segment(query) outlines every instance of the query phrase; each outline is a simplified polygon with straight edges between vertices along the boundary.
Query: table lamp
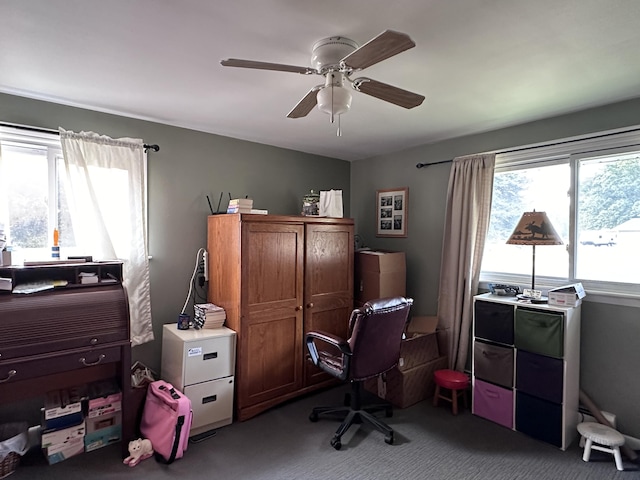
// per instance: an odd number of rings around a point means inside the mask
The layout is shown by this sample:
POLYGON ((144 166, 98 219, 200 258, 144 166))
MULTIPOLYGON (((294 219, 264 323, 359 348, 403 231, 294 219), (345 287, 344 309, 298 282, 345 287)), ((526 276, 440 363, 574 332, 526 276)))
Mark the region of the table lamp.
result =
POLYGON ((536 246, 557 245, 562 245, 563 241, 554 228, 548 218, 545 212, 536 212, 535 210, 531 212, 524 212, 513 232, 506 243, 516 245, 529 245, 533 246, 531 295, 519 295, 518 298, 531 300, 534 303, 546 303, 547 298, 540 295, 535 290, 535 252, 536 246))

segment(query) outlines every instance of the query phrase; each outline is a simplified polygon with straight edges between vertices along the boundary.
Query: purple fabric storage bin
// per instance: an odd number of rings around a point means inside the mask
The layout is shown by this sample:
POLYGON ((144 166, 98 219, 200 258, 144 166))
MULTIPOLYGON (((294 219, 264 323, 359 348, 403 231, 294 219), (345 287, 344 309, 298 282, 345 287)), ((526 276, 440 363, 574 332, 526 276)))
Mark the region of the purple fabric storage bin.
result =
POLYGON ((511 429, 513 428, 513 390, 507 389, 476 379, 475 378, 473 394, 473 413, 511 429))
POLYGON ((518 350, 516 358, 516 386, 517 390, 527 393, 536 397, 544 399, 558 404, 562 403, 563 391, 563 360, 518 350))

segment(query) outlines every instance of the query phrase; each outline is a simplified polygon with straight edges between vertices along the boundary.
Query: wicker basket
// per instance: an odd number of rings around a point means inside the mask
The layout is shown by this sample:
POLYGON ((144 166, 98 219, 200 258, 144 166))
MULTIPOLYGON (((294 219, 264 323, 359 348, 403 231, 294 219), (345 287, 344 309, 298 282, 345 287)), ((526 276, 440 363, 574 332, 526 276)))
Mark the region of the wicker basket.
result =
POLYGON ((0 424, 0 479, 5 478, 16 470, 21 457, 28 449, 28 424, 25 422, 14 422, 12 423, 0 424))
POLYGON ((21 456, 14 452, 10 452, 3 460, 0 464, 0 480, 6 477, 15 471, 19 463, 21 456))

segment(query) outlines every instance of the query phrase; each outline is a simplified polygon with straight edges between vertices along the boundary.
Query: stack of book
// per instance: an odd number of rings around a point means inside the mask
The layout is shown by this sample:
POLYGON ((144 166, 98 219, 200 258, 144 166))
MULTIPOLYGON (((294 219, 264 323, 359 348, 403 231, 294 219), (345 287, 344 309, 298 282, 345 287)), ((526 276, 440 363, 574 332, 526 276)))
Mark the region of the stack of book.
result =
POLYGON ((46 393, 43 410, 41 446, 49 464, 54 464, 84 452, 84 439, 86 432, 85 418, 83 411, 83 402, 86 398, 86 388, 79 387, 67 389, 56 390, 46 393))
POLYGON ((227 213, 251 213, 253 206, 253 199, 245 198, 239 199, 231 199, 228 204, 227 213))
POLYGON ((226 317, 226 313, 223 308, 211 303, 207 303, 203 304, 194 304, 194 322, 197 327, 210 329, 223 327, 226 317))
POLYGON ((91 383, 88 386, 88 402, 86 420, 86 433, 84 439, 84 446, 86 452, 92 451, 119 441, 122 439, 122 393, 117 384, 114 380, 105 380, 91 383))

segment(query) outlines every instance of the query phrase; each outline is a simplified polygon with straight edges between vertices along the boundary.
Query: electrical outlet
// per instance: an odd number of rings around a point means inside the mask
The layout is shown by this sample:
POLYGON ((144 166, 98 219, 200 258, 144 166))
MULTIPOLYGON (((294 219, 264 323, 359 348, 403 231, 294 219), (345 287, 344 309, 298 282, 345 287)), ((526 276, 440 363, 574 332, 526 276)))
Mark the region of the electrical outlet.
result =
POLYGON ((203 253, 204 274, 204 281, 208 281, 209 280, 208 275, 209 270, 208 265, 208 252, 205 250, 203 253))

